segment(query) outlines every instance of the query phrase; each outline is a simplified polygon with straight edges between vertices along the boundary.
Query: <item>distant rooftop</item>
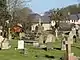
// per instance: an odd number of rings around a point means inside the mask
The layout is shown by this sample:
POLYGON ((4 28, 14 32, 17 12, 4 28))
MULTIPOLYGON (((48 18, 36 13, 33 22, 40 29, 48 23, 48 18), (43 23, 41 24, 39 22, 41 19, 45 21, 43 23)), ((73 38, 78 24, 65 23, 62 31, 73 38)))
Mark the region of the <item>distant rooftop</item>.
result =
POLYGON ((78 14, 71 14, 69 17, 70 20, 79 20, 80 18, 80 13, 78 14))

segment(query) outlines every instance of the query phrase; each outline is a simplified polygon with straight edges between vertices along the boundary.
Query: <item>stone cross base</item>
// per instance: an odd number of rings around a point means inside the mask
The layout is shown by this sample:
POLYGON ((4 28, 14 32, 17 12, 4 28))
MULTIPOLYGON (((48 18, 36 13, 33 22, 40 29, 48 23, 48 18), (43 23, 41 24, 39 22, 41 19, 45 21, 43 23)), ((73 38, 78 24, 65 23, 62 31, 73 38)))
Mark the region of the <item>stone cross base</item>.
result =
POLYGON ((78 60, 76 56, 69 56, 69 60, 78 60))
POLYGON ((78 60, 76 56, 75 57, 73 53, 69 53, 68 56, 66 55, 65 54, 66 58, 65 56, 64 60, 78 60))

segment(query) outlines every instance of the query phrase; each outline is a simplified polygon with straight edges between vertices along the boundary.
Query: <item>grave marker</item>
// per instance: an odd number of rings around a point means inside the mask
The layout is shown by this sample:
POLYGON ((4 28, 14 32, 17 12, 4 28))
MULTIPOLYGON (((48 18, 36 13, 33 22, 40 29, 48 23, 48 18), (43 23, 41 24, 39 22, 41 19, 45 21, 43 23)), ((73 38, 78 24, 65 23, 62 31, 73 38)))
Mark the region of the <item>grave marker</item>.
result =
POLYGON ((19 40, 18 43, 18 49, 24 49, 24 41, 23 40, 19 40))

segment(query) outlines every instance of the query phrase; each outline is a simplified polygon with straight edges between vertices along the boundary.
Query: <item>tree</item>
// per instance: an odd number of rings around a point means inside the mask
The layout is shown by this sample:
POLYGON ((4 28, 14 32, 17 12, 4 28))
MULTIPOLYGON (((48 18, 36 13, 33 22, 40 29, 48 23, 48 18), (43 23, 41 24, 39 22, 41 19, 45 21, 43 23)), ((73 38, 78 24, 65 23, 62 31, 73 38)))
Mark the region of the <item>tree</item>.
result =
POLYGON ((7 8, 6 4, 6 0, 0 0, 0 25, 2 25, 4 30, 5 26, 5 21, 11 18, 10 17, 10 16, 7 10, 6 10, 7 8))
POLYGON ((58 32, 57 34, 58 30, 60 21, 65 20, 65 16, 61 13, 59 9, 53 9, 53 10, 50 17, 51 20, 55 21, 55 25, 54 28, 55 26, 56 37, 58 37, 58 32))
POLYGON ((17 21, 17 20, 13 18, 17 18, 14 16, 18 13, 16 12, 24 8, 28 2, 32 1, 30 0, 7 0, 7 9, 11 16, 11 21, 10 19, 11 25, 13 23, 14 25, 17 21))
POLYGON ((16 16, 15 20, 17 18, 18 23, 20 23, 24 26, 23 27, 25 31, 27 27, 27 25, 31 24, 28 22, 30 21, 29 16, 32 12, 32 10, 27 7, 24 8, 16 11, 15 18, 16 16), (30 24, 27 24, 28 23, 30 24))

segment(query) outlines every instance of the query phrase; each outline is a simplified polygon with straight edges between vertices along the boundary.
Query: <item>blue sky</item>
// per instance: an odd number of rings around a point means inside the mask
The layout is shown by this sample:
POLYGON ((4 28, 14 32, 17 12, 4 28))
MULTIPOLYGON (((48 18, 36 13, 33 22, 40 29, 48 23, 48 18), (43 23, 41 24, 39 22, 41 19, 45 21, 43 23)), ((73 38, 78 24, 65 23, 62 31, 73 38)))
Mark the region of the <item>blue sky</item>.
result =
POLYGON ((29 7, 34 11, 32 12, 42 13, 51 9, 56 8, 61 8, 69 5, 76 4, 78 0, 33 0, 30 2, 30 6, 29 7))

